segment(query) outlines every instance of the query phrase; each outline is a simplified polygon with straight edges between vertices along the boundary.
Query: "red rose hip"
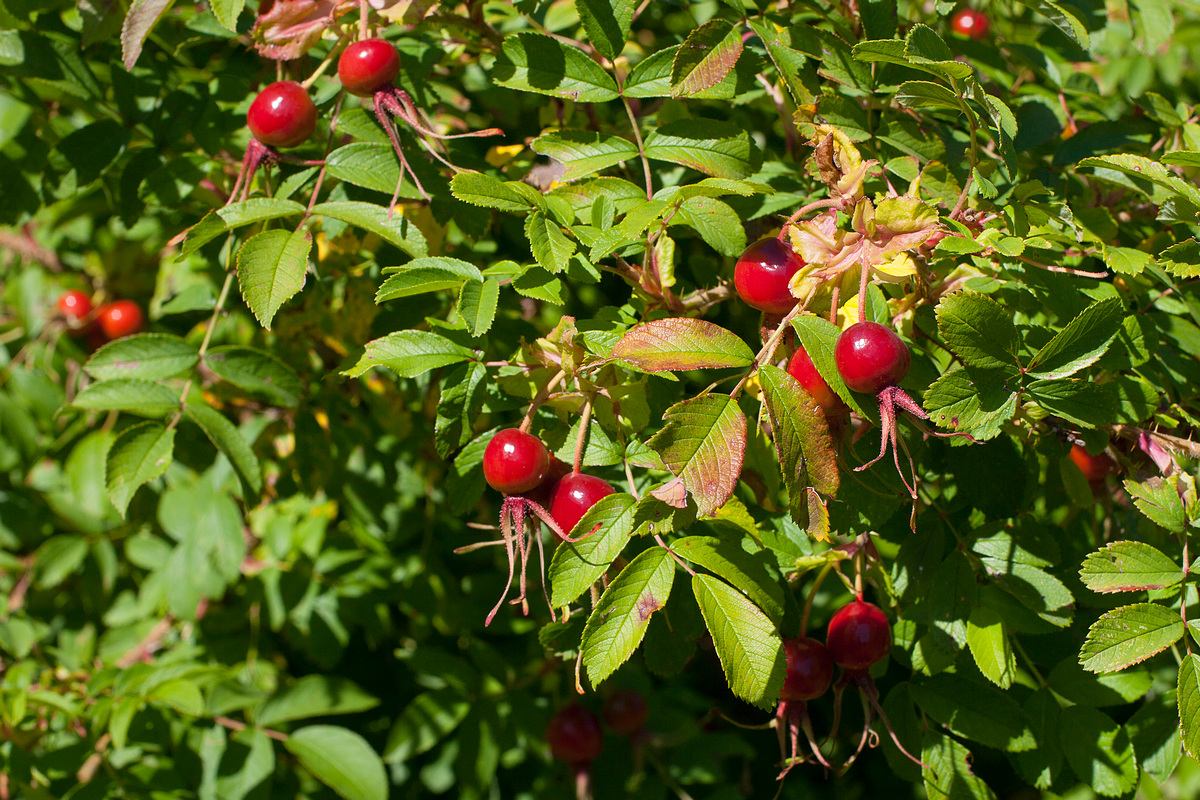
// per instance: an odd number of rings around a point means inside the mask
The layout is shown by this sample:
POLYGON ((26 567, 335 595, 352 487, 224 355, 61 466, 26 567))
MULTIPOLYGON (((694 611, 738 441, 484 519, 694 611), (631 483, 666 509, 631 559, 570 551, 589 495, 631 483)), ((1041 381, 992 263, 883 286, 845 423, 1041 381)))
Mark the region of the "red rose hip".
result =
POLYGON ((951 20, 951 28, 957 34, 976 40, 982 40, 987 36, 990 30, 990 19, 980 11, 968 8, 960 10, 954 14, 951 20))
POLYGON ((791 638, 783 642, 787 663, 785 678, 780 697, 782 701, 790 702, 811 700, 824 694, 832 683, 834 663, 827 648, 814 638, 791 638))
POLYGON ((400 70, 400 60, 397 50, 391 43, 379 38, 371 38, 352 43, 343 52, 339 58, 338 67, 338 75, 345 89, 353 95, 364 97, 371 96, 379 89, 391 84, 400 70))
POLYGON ((608 482, 596 477, 580 473, 574 473, 562 477, 553 489, 549 508, 551 515, 563 532, 569 534, 585 513, 601 499, 616 492, 608 482))
POLYGON ((580 705, 572 704, 558 711, 551 719, 546 729, 545 736, 554 758, 570 764, 582 764, 592 761, 600 754, 603 744, 603 733, 599 721, 593 713, 580 705))
POLYGON ((64 293, 57 301, 57 307, 60 313, 70 321, 76 322, 88 316, 92 310, 92 304, 88 294, 78 290, 71 290, 64 293))
POLYGON ((483 469, 485 478, 491 487, 505 494, 515 494, 531 490, 542 482, 550 466, 550 457, 545 445, 535 435, 513 428, 499 431, 486 446, 483 461, 483 469))
POLYGON ((788 364, 788 372, 816 402, 827 416, 838 414, 846 410, 846 405, 820 374, 804 348, 799 347, 793 355, 788 364))
POLYGON ((911 355, 903 340, 890 328, 875 322, 863 321, 850 326, 839 337, 835 346, 835 362, 839 373, 848 387, 853 391, 873 394, 887 386, 897 384, 907 375, 911 362, 911 355))
POLYGON ((1101 483, 1108 477, 1117 473, 1120 469, 1119 465, 1106 453, 1102 452, 1094 456, 1088 453, 1085 447, 1079 444, 1074 444, 1070 452, 1069 456, 1090 483, 1101 483))
POLYGON ((624 736, 632 736, 640 731, 648 718, 648 707, 642 694, 634 690, 619 690, 612 693, 605 702, 602 714, 604 722, 614 733, 624 736))
POLYGON ((144 321, 143 312, 137 304, 129 300, 119 300, 109 304, 102 305, 97 311, 96 319, 106 339, 113 340, 134 334, 142 329, 144 321))
POLYGON ((890 626, 886 617, 877 605, 857 600, 844 606, 835 613, 828 626, 826 646, 833 661, 848 670, 862 670, 881 660, 890 652, 893 642, 890 626))
POLYGON ((764 312, 774 314, 785 314, 796 305, 797 299, 790 293, 789 284, 792 276, 806 265, 803 259, 786 244, 777 238, 769 236, 749 246, 739 258, 735 266, 734 279, 736 291, 743 301, 752 307, 764 312))
POLYGON ((283 81, 270 84, 257 94, 247 113, 247 123, 255 138, 264 144, 273 147, 294 147, 306 141, 316 128, 317 110, 306 89, 297 82, 283 81))

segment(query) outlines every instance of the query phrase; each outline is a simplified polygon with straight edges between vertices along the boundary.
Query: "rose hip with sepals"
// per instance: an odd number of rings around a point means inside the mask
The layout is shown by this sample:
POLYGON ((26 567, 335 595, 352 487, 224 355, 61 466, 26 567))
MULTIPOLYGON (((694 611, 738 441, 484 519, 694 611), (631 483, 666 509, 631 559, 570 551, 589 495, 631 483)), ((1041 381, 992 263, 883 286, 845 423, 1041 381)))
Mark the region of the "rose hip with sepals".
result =
POLYGON ((780 698, 785 701, 805 701, 817 698, 824 694, 832 683, 834 662, 827 648, 817 640, 809 637, 786 639, 783 644, 787 663, 785 678, 780 698))
POLYGON ((259 92, 247 113, 247 124, 258 142, 271 147, 295 147, 308 139, 316 128, 317 110, 306 89, 298 83, 290 81, 280 81, 269 85, 259 92))
POLYGON ((597 477, 580 473, 572 473, 561 478, 553 489, 549 506, 550 513, 564 534, 569 535, 575 526, 588 510, 604 497, 613 494, 616 490, 606 481, 597 477))
POLYGON ((517 494, 534 488, 543 480, 550 466, 550 457, 545 445, 535 436, 516 427, 499 431, 487 445, 483 459, 483 469, 485 478, 491 487, 505 494, 517 494))
POLYGON ((648 717, 649 712, 645 697, 639 692, 627 689, 614 691, 606 700, 602 711, 604 723, 615 733, 624 736, 633 736, 642 730, 648 717))
POLYGON ((144 316, 140 307, 131 300, 119 300, 114 302, 100 306, 96 313, 96 318, 100 328, 106 338, 110 341, 137 333, 141 330, 144 322, 144 316))
POLYGON ((352 43, 343 51, 338 62, 338 76, 347 92, 360 97, 369 97, 382 88, 389 86, 398 74, 401 66, 398 51, 390 42, 380 38, 371 38, 352 43))
POLYGON ((978 41, 984 39, 990 31, 990 19, 980 11, 968 8, 964 8, 955 13, 951 20, 951 28, 955 33, 978 41))
POLYGON ((848 409, 846 405, 821 375, 806 351, 803 347, 798 347, 789 362, 787 371, 816 402, 827 416, 840 415, 848 409))
POLYGON ((893 640, 890 626, 885 615, 879 607, 871 603, 856 600, 840 608, 831 619, 828 628, 826 645, 833 661, 847 670, 863 670, 887 656, 892 647, 893 640))
POLYGON ((791 278, 806 265, 804 260, 783 241, 775 237, 768 237, 755 242, 744 251, 735 265, 734 280, 736 290, 741 299, 752 307, 769 314, 785 314, 796 306, 797 300, 792 294, 789 287, 791 278))
POLYGON ((891 329, 881 324, 869 321, 862 321, 848 327, 839 337, 835 346, 835 360, 839 374, 851 390, 864 393, 876 393, 887 386, 897 384, 907 375, 911 362, 911 355, 903 340, 891 329))

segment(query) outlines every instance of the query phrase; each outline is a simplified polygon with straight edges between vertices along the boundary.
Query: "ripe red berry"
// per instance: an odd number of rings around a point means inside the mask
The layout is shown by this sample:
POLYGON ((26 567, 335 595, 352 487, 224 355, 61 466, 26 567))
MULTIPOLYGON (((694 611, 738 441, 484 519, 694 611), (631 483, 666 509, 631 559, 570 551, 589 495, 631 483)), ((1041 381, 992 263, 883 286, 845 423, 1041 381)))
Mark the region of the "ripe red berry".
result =
POLYGON ((605 702, 603 710, 603 722, 616 734, 624 736, 632 736, 642 729, 648 717, 649 712, 645 699, 642 694, 634 690, 619 690, 612 693, 605 702))
POLYGON ((105 337, 110 341, 137 333, 142 329, 144 321, 143 312, 137 304, 129 300, 119 300, 112 303, 102 305, 97 311, 96 319, 105 337))
POLYGON ((1070 452, 1069 456, 1090 483, 1101 483, 1109 476, 1117 473, 1120 469, 1119 465, 1109 456, 1103 452, 1094 456, 1088 453, 1085 447, 1079 444, 1074 444, 1070 452))
POLYGON ((549 468, 550 458, 546 447, 535 435, 513 428, 499 431, 487 445, 483 459, 483 469, 486 480, 492 488, 505 494, 516 494, 532 489, 542 482, 549 468))
POLYGON ((786 244, 775 237, 767 237, 749 246, 739 258, 735 266, 734 281, 736 290, 743 301, 754 308, 772 314, 785 314, 797 304, 789 289, 789 283, 793 275, 805 266, 804 260, 786 244))
POLYGON ((352 43, 343 52, 339 58, 338 67, 338 75, 345 89, 353 95, 365 97, 373 95, 377 90, 391 84, 400 70, 400 60, 397 50, 391 43, 379 38, 371 38, 352 43))
POLYGON ((896 384, 905 377, 910 367, 911 355, 903 340, 890 328, 875 322, 863 321, 850 326, 839 337, 835 346, 835 362, 839 373, 848 387, 853 391, 874 394, 884 387, 896 384))
POLYGON ((549 510, 551 515, 565 533, 569 533, 589 509, 604 497, 613 494, 615 490, 609 483, 597 477, 575 472, 565 476, 558 482, 553 491, 549 510))
POLYGON ((781 700, 789 702, 810 700, 823 695, 832 683, 834 662, 827 648, 817 640, 808 637, 788 639, 783 642, 787 663, 785 678, 781 694, 781 700))
POLYGON ((986 15, 979 11, 968 8, 964 8, 954 14, 951 21, 952 30, 958 34, 976 40, 982 40, 987 36, 990 30, 990 20, 986 15))
POLYGON ((92 304, 88 294, 78 290, 71 290, 64 293, 57 301, 57 307, 60 313, 71 322, 76 322, 88 316, 92 310, 92 304))
POLYGON ((820 374, 804 348, 798 347, 788 365, 788 373, 799 382, 803 389, 810 394, 826 415, 834 415, 839 414, 846 410, 846 405, 820 374))
POLYGON ((316 128, 317 110, 306 89, 297 82, 283 81, 270 84, 258 93, 247 112, 247 123, 254 136, 263 144, 274 147, 294 147, 306 141, 316 128))
POLYGON ((600 754, 603 743, 603 735, 599 720, 592 712, 577 704, 571 704, 558 711, 551 719, 546 729, 545 735, 554 758, 572 764, 579 764, 592 761, 600 754))
POLYGON ((834 662, 849 670, 862 670, 883 659, 891 650, 893 641, 890 627, 886 617, 877 605, 857 600, 844 606, 835 613, 828 626, 826 646, 834 662))

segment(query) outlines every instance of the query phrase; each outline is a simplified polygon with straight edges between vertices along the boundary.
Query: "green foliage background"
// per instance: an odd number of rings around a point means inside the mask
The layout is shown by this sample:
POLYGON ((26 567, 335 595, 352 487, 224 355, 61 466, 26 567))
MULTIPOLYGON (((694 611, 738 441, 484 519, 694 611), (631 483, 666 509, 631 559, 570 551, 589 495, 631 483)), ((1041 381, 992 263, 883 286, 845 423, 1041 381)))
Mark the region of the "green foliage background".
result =
MULTIPOLYGON (((305 80, 338 45, 331 31, 298 60, 277 64, 254 51, 255 4, 0 2, 0 750, 0 797, 566 797, 573 791, 568 768, 551 760, 542 734, 553 712, 574 697, 579 650, 591 709, 616 685, 641 690, 651 707, 642 745, 610 734, 593 769, 596 798, 757 797, 775 793, 780 754, 773 731, 737 728, 769 721, 782 681, 780 638, 794 635, 816 573, 868 533, 880 557, 866 573, 869 594, 895 623, 893 656, 872 671, 898 736, 927 766, 908 762, 886 737, 840 778, 798 765, 782 797, 1188 797, 1196 794, 1200 701, 1188 535, 1195 527, 1200 324, 1198 11, 1191 0, 985 2, 993 35, 977 42, 949 33, 950 2, 497 2, 401 4, 412 16, 379 28, 402 52, 398 83, 445 132, 503 128, 504 138, 453 140, 446 151, 457 175, 426 158, 411 130, 401 139, 430 201, 405 179, 395 217, 386 210, 400 171, 382 130, 329 72, 313 83, 319 134, 290 154, 325 165, 283 163, 259 178, 251 201, 224 206, 246 144, 245 112, 259 87, 279 76, 305 80), (915 355, 905 387, 942 427, 971 432, 980 444, 937 439, 901 424, 923 488, 912 506, 887 461, 853 474, 879 447, 877 431, 841 449, 840 482, 816 414, 789 413, 793 384, 757 361, 761 315, 729 296, 734 257, 801 207, 831 198, 818 125, 836 127, 840 180, 854 151, 874 161, 834 221, 878 239, 906 225, 940 237, 908 247, 917 270, 870 287, 868 315, 896 323, 915 355), (583 463, 623 492, 594 512, 605 557, 592 573, 572 547, 553 556, 549 591, 571 620, 553 623, 532 570, 529 616, 508 605, 485 627, 507 575, 501 548, 452 552, 493 536, 500 498, 486 489, 479 464, 490 433, 514 425, 561 365, 568 383, 534 414, 533 430, 570 462, 585 397, 598 398, 583 463), (93 351, 66 331, 53 306, 67 288, 142 303, 154 332, 93 351), (671 599, 646 625, 601 648, 591 631, 636 612, 617 592, 596 603, 587 590, 620 554, 616 582, 665 564, 671 599), (679 471, 671 424, 726 446, 711 464, 730 485, 724 494, 684 479, 695 503, 676 513, 645 495, 679 471), (698 333, 694 364, 626 337, 639 322, 702 318, 732 333, 698 333), (1093 488, 1066 456, 1072 440, 1117 456, 1124 474, 1093 488), (520 181, 550 154, 567 166, 556 187, 520 181), (248 274, 304 288, 270 297, 244 290, 248 274), (671 566, 646 521, 701 574, 671 566), (726 393, 754 365, 746 394, 726 393), (780 474, 780 456, 806 474, 780 474)), ((803 316, 794 329, 829 380, 834 326, 803 316)), ((832 578, 814 593, 813 635, 852 594, 832 578)), ((852 688, 832 759, 848 759, 863 720, 852 688)), ((818 735, 830 730, 829 696, 809 704, 818 735)), ((844 392, 862 418, 875 417, 872 399, 844 392)), ((339 23, 354 35, 357 3, 339 23)))

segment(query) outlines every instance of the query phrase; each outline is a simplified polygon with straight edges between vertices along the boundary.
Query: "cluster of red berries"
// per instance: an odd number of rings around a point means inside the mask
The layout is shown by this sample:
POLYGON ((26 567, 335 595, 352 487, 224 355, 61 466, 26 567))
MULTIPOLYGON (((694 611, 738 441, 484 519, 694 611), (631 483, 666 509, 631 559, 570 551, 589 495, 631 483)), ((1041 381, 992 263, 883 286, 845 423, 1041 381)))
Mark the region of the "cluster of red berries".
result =
POLYGON ((833 678, 833 668, 835 664, 850 672, 865 670, 888 655, 893 643, 891 631, 886 617, 878 606, 858 599, 840 608, 830 620, 825 645, 810 637, 794 638, 784 642, 787 670, 781 696, 784 702, 806 701, 820 697, 829 689, 833 678))
POLYGON ((484 477, 492 488, 506 495, 523 495, 525 500, 544 507, 557 524, 562 534, 568 535, 585 513, 601 499, 615 492, 614 488, 601 478, 577 472, 568 472, 568 466, 551 457, 543 442, 536 436, 520 429, 503 429, 495 435, 485 450, 483 461, 484 477))
MULTIPOLYGON (((603 733, 600 720, 594 713, 578 703, 573 703, 557 711, 546 728, 545 736, 553 757, 572 765, 586 765, 599 756, 603 746, 603 733)), ((642 694, 634 690, 617 690, 610 694, 605 702, 602 713, 604 724, 617 735, 634 738, 641 733, 648 718, 648 707, 642 694)))
POLYGON ((93 308, 92 299, 85 293, 78 290, 69 290, 58 299, 57 308, 68 325, 68 331, 74 336, 91 335, 100 344, 130 335, 141 331, 144 323, 144 316, 140 307, 131 300, 119 300, 93 308))

